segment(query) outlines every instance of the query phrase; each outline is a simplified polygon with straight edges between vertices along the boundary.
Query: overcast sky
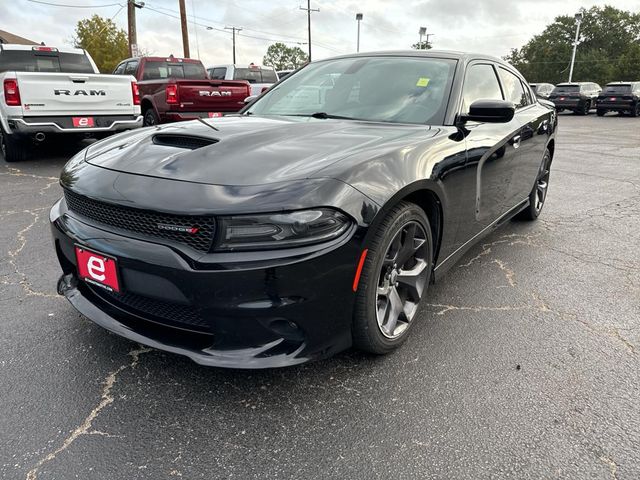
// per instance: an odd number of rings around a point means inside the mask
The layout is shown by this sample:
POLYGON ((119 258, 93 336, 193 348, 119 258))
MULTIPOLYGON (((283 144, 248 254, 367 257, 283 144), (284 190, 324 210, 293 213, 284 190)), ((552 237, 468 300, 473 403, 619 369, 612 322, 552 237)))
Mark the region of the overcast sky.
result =
MULTIPOLYGON (((511 48, 520 46, 560 14, 573 14, 581 7, 609 4, 625 10, 640 11, 640 0, 614 0, 606 2, 574 0, 384 0, 311 0, 311 7, 321 11, 312 14, 312 34, 313 60, 356 51, 356 12, 365 14, 361 26, 361 51, 405 49, 418 41, 419 26, 426 26, 435 48, 476 51, 501 56, 507 54, 511 48)), ((305 0, 186 0, 192 57, 199 57, 207 65, 232 62, 231 32, 220 31, 226 26, 243 27, 237 38, 237 63, 260 63, 269 44, 279 40, 291 45, 307 41, 306 13, 298 8, 307 4, 305 0)), ((127 14, 124 0, 41 0, 45 2, 72 5, 76 8, 45 5, 26 0, 0 0, 0 29, 52 45, 69 44, 77 21, 95 13, 112 18, 121 27, 126 29, 127 14)), ((145 0, 146 7, 137 11, 138 44, 144 49, 156 55, 183 55, 178 10, 178 0, 145 0)), ((308 45, 299 45, 306 51, 308 45)))

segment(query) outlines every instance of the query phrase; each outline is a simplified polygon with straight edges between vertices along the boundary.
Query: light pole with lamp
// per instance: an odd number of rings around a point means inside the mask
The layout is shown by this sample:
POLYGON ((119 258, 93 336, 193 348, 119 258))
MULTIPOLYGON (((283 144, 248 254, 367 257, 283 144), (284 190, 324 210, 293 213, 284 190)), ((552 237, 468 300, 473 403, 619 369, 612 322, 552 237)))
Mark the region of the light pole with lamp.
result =
POLYGON ((574 17, 576 21, 576 30, 575 39, 573 44, 573 48, 568 82, 572 82, 572 78, 573 74, 575 59, 578 42, 581 23, 583 19, 585 11, 582 7, 575 15, 574 17))
POLYGON ((422 39, 425 34, 426 34, 427 28, 425 27, 420 27, 419 30, 419 38, 418 49, 422 49, 422 39))

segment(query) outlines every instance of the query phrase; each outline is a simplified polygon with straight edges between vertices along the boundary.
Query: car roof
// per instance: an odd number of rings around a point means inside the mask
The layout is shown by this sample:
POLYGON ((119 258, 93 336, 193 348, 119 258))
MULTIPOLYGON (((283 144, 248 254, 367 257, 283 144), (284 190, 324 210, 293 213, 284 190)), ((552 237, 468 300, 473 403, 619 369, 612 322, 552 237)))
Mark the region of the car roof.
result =
POLYGON ((207 67, 207 69, 218 68, 227 68, 231 67, 236 68, 249 68, 253 65, 255 67, 262 69, 270 70, 274 70, 275 72, 275 68, 271 66, 267 66, 255 64, 215 64, 217 65, 212 65, 207 67))
POLYGON ((630 84, 640 83, 640 82, 630 81, 618 81, 614 82, 611 82, 606 84, 606 86, 619 85, 632 85, 630 84))
POLYGON ((466 52, 450 50, 439 50, 432 49, 428 50, 406 50, 380 51, 357 53, 338 56, 320 60, 318 62, 331 59, 340 58, 360 57, 383 56, 393 56, 404 57, 408 56, 415 57, 420 57, 447 58, 466 61, 479 59, 482 60, 487 60, 501 64, 511 66, 509 63, 497 57, 491 55, 480 53, 466 52))
POLYGON ((133 57, 122 60, 119 64, 130 61, 137 60, 139 61, 144 59, 146 61, 174 61, 177 63, 201 63, 200 60, 188 58, 173 57, 169 56, 164 57, 158 56, 145 56, 141 57, 133 57))
POLYGON ((17 50, 26 51, 35 49, 39 47, 44 47, 55 48, 59 52, 66 53, 81 54, 85 54, 85 50, 81 49, 69 47, 56 47, 48 45, 32 45, 10 44, 0 44, 0 50, 17 50))

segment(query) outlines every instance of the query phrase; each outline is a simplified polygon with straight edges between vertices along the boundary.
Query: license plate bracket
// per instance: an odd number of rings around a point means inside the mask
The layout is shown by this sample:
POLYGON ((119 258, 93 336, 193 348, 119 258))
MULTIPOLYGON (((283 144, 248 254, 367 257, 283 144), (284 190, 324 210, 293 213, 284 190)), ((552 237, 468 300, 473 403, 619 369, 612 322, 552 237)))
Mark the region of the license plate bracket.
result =
POLYGON ((115 258, 85 247, 79 245, 75 245, 76 262, 79 278, 86 282, 104 289, 110 292, 121 293, 121 285, 117 261, 115 258))
POLYGON ((72 117, 72 121, 74 129, 75 128, 91 128, 95 126, 94 118, 92 117, 72 117))

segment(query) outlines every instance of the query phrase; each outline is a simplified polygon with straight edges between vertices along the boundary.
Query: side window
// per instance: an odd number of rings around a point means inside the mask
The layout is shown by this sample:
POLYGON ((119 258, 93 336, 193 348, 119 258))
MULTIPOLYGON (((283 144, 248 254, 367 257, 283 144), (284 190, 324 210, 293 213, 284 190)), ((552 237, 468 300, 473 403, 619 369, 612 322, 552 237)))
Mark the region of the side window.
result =
POLYGON ((124 72, 125 75, 131 75, 135 76, 136 74, 137 69, 138 65, 138 61, 137 60, 135 61, 131 61, 127 63, 124 72))
POLYGON ((217 67, 219 68, 214 68, 210 70, 210 78, 213 79, 219 80, 223 80, 225 79, 226 71, 227 69, 223 67, 217 67))
POLYGON ((534 99, 536 97, 532 94, 531 90, 528 86, 528 85, 521 81, 521 85, 523 90, 525 94, 526 105, 530 105, 536 102, 535 101, 534 99))
POLYGON ((529 104, 521 82, 517 76, 503 68, 498 68, 498 69, 505 95, 506 100, 511 101, 518 109, 529 104))
POLYGON ((113 74, 117 75, 121 75, 124 74, 125 67, 126 63, 121 63, 121 64, 117 66, 113 73, 113 74))
POLYGON ((478 100, 502 100, 503 98, 499 83, 493 66, 486 64, 474 64, 467 70, 463 90, 463 110, 467 111, 472 103, 478 100))

